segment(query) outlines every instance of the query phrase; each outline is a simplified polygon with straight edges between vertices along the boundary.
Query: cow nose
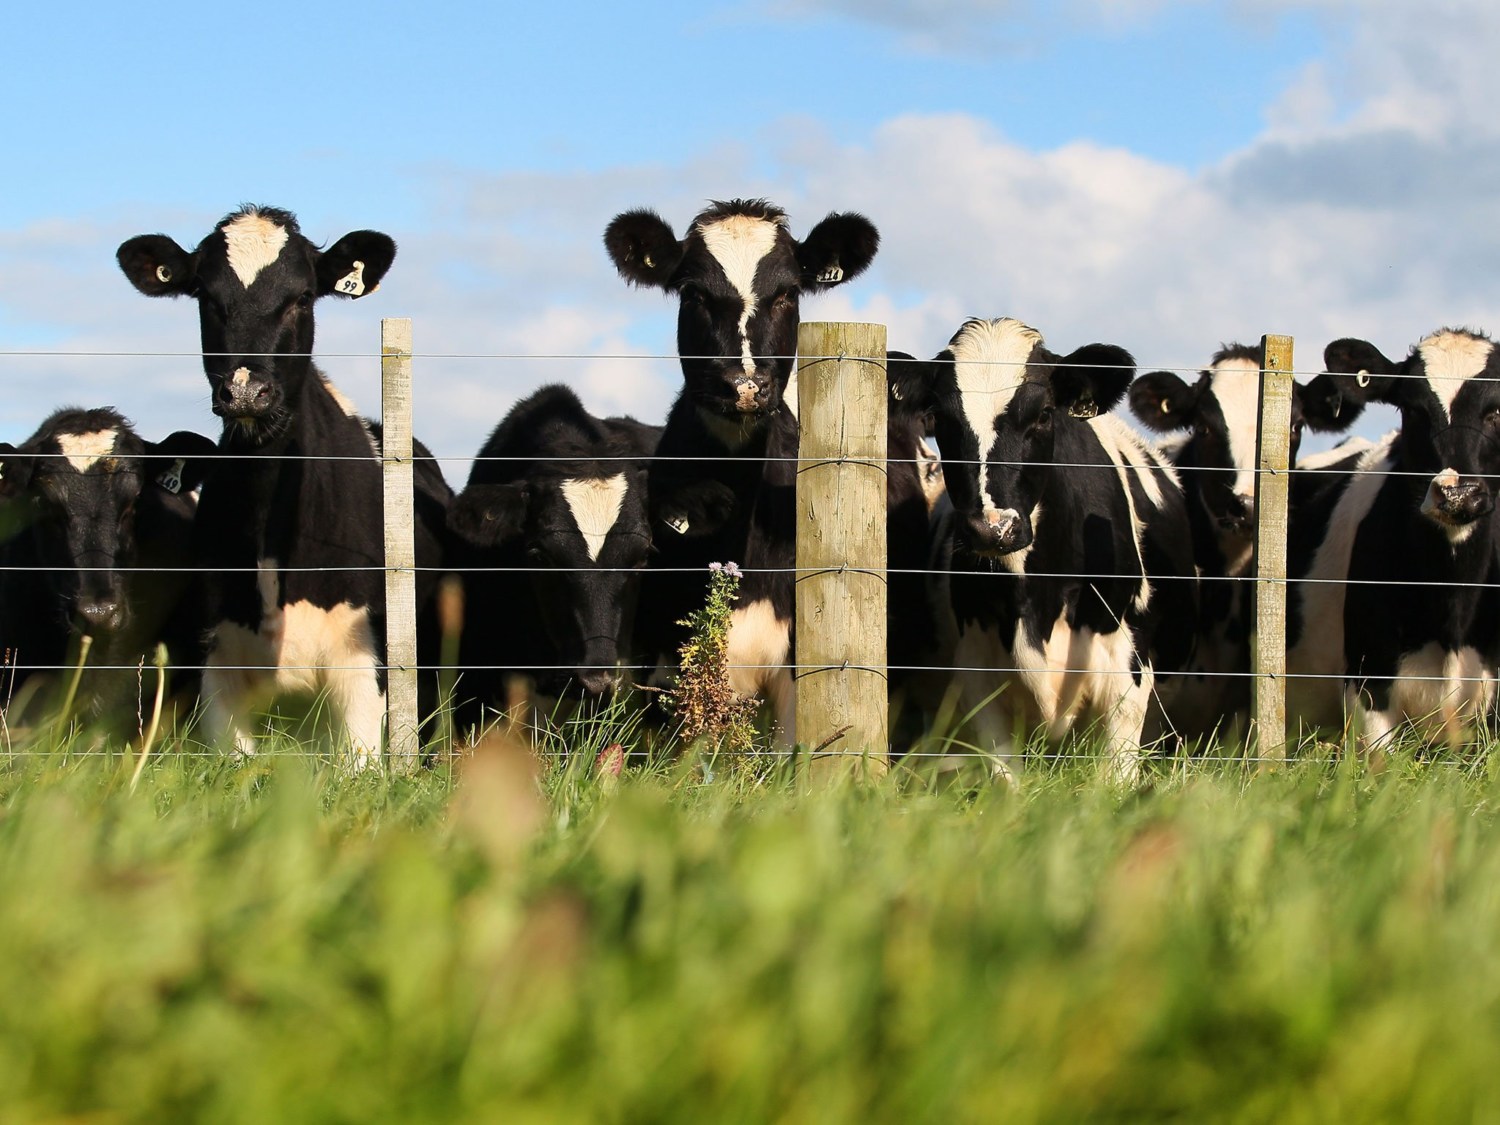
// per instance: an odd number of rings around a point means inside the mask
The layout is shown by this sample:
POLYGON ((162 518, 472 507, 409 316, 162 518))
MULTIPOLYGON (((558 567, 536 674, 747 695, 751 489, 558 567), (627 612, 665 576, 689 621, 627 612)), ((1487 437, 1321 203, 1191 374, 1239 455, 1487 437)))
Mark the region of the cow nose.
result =
POLYGON ((742 413, 755 413, 765 408, 769 398, 769 380, 743 374, 739 374, 732 379, 736 409, 742 413))
POLYGON ((1006 554, 1020 549, 1030 544, 1031 534, 1028 524, 1015 509, 1000 509, 985 507, 977 521, 972 521, 980 549, 989 553, 1006 554))
POLYGON ((215 412, 226 417, 241 417, 254 416, 265 412, 271 406, 272 388, 266 378, 241 367, 230 376, 221 381, 215 391, 214 402, 215 412))
POLYGON ((1430 485, 1422 509, 1424 513, 1442 522, 1457 525, 1467 524, 1489 513, 1493 507, 1493 497, 1487 484, 1483 479, 1461 477, 1455 470, 1449 468, 1435 476, 1430 485))
POLYGON ((76 611, 82 622, 86 632, 93 633, 114 631, 118 627, 122 617, 120 603, 112 597, 79 599, 76 605, 76 611))
POLYGON ((578 672, 578 681, 586 693, 591 696, 600 696, 613 688, 615 684, 615 677, 611 671, 603 669, 594 668, 578 672))

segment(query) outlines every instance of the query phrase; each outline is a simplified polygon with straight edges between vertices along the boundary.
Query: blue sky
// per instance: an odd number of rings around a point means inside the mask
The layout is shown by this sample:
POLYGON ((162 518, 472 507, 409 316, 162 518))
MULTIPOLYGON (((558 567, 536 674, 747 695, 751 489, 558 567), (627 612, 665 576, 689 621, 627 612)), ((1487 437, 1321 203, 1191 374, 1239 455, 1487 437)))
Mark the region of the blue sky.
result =
MULTIPOLYGON (((1492 324, 1500 299, 1490 168, 1500 163, 1497 128, 1486 119, 1500 89, 1492 64, 1500 23, 1479 0, 1438 0, 1422 7, 1388 0, 1068 0, 1050 5, 993 0, 771 0, 767 3, 315 5, 31 5, 10 15, 0 93, 9 107, 7 188, 0 196, 0 350, 193 351, 197 320, 185 302, 145 301, 114 270, 113 249, 131 234, 162 230, 189 246, 243 200, 289 206, 317 241, 368 225, 391 232, 402 251, 379 295, 318 310, 323 367, 370 413, 378 409, 373 352, 380 316, 412 315, 418 352, 654 355, 672 348, 672 308, 662 296, 625 289, 602 254, 600 232, 617 210, 653 205, 681 230, 705 199, 764 194, 788 207, 799 233, 829 210, 861 209, 883 229, 884 247, 870 275, 804 308, 805 317, 884 319, 894 347, 933 355, 966 315, 1016 315, 1038 326, 1061 351, 1093 338, 1124 344, 1145 368, 1202 364, 1220 342, 1285 331, 1298 336, 1298 367, 1313 368, 1334 335, 1366 335, 1394 356, 1441 323, 1492 324)), ((418 360, 418 432, 443 455, 468 455, 514 400, 549 378, 576 383, 594 408, 660 418, 676 386, 671 362, 640 360, 418 360)), ((215 432, 200 369, 191 357, 0 357, 12 393, 0 405, 0 439, 19 440, 61 402, 120 405, 149 437, 183 426, 215 432)))

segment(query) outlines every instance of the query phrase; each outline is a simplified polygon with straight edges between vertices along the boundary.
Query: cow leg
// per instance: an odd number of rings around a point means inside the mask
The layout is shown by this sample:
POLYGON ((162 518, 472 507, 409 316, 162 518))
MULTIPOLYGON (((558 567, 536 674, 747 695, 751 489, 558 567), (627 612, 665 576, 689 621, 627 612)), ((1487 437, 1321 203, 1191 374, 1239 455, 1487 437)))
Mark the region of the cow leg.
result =
POLYGON ((791 621, 778 617, 770 600, 761 599, 738 607, 732 611, 727 644, 728 673, 730 685, 739 695, 764 698, 771 706, 778 729, 772 737, 779 746, 791 746, 795 739, 795 690, 788 666, 791 649, 791 621))
POLYGON ((256 753, 250 714, 274 692, 274 675, 268 670, 275 660, 270 645, 257 633, 234 623, 221 622, 215 629, 202 680, 202 689, 205 700, 204 726, 209 743, 229 752, 238 760, 256 753))
POLYGON ((1016 785, 1021 764, 1015 736, 1016 715, 1009 694, 1025 688, 1006 673, 992 670, 1010 667, 1014 660, 996 636, 981 628, 969 628, 962 632, 954 649, 955 677, 959 691, 960 708, 964 714, 972 713, 969 723, 975 745, 989 760, 992 776, 1008 785, 1016 785))
POLYGON ((329 672, 327 679, 328 697, 348 739, 352 767, 356 772, 379 766, 386 709, 386 697, 379 687, 373 660, 369 668, 329 672))
POLYGON ((203 674, 203 692, 206 701, 203 720, 206 738, 210 744, 228 752, 237 760, 255 755, 255 742, 247 717, 253 706, 253 701, 262 693, 246 690, 245 675, 237 671, 217 668, 210 665, 203 674))
POLYGON ((1130 786, 1137 784, 1140 778, 1142 754, 1141 739, 1154 685, 1154 673, 1149 665, 1142 666, 1137 684, 1131 675, 1128 666, 1114 670, 1115 674, 1107 677, 1125 684, 1123 691, 1116 683, 1114 690, 1118 693, 1105 717, 1104 726, 1108 759, 1106 770, 1110 782, 1130 786))

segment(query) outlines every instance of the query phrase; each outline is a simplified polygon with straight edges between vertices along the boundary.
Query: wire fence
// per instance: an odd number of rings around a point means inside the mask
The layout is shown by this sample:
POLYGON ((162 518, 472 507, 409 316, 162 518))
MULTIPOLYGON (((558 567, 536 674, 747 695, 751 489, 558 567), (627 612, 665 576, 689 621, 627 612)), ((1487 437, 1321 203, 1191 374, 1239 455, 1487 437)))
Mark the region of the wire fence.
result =
MULTIPOLYGON (((798 662, 791 655, 776 661, 758 661, 740 656, 726 662, 726 671, 765 681, 770 673, 783 673, 798 681, 814 675, 865 673, 886 681, 916 677, 992 676, 1001 702, 1014 705, 1005 722, 1019 722, 1019 716, 1046 710, 1046 694, 1051 691, 1053 707, 1052 726, 1071 727, 1072 718, 1065 708, 1077 704, 1077 723, 1084 726, 1091 692, 1099 692, 1098 682, 1140 681, 1144 672, 1154 673, 1158 693, 1145 704, 1165 731, 1173 732, 1172 704, 1161 699, 1162 680, 1186 681, 1189 694, 1197 684, 1227 681, 1273 685, 1282 692, 1288 680, 1361 686, 1367 682, 1399 681, 1408 685, 1437 684, 1448 689, 1444 699, 1430 700, 1430 714, 1406 714, 1399 717, 1419 723, 1428 718, 1480 719, 1489 705, 1488 694, 1496 679, 1493 650, 1486 649, 1479 664, 1433 667, 1429 659, 1381 668, 1378 677, 1370 667, 1357 670, 1262 666, 1266 637, 1250 624, 1254 613, 1241 608, 1242 621, 1261 643, 1254 663, 1249 642, 1236 646, 1226 668, 1222 653, 1206 663, 1203 648, 1211 631, 1196 622, 1197 658, 1171 666, 1153 661, 1151 651, 1137 652, 1133 642, 1124 646, 1128 659, 1102 664, 1096 659, 1077 659, 1076 644, 1062 659, 1046 651, 1051 637, 996 636, 1001 657, 987 664, 957 660, 952 649, 916 653, 891 650, 885 661, 853 660, 798 662), (1482 699, 1457 699, 1462 684, 1478 686, 1482 699), (1023 648, 1039 652, 1042 660, 1026 662, 1018 656, 1023 648), (1071 691, 1076 697, 1072 704, 1060 703, 1071 691), (1067 683, 1068 678, 1085 678, 1089 683, 1067 683)), ((1274 588, 1306 600, 1320 587, 1333 593, 1363 587, 1422 590, 1451 587, 1452 579, 1441 575, 1370 577, 1320 573, 1304 559, 1292 573, 1262 573, 1257 567, 1258 549, 1246 545, 1248 562, 1221 574, 1206 569, 1200 558, 1189 573, 1161 573, 1146 566, 1141 530, 1136 531, 1136 559, 1132 565, 1110 571, 1095 568, 1029 565, 1025 551, 1001 554, 990 551, 968 552, 963 531, 949 528, 949 545, 957 543, 956 559, 945 566, 871 563, 867 554, 845 558, 839 565, 759 565, 752 559, 737 559, 746 580, 789 579, 795 588, 809 578, 873 579, 889 592, 891 579, 916 579, 937 599, 930 624, 937 633, 945 628, 967 634, 985 627, 958 622, 954 603, 942 604, 944 582, 983 580, 1005 613, 1016 614, 1017 583, 1061 582, 1077 585, 1073 598, 1099 595, 1100 584, 1139 579, 1154 594, 1180 583, 1202 590, 1225 584, 1252 597, 1274 588)), ((597 548, 588 561, 551 559, 519 565, 484 560, 484 550, 470 546, 461 569, 449 558, 435 564, 410 564, 395 568, 376 561, 335 565, 287 565, 258 558, 254 565, 133 565, 129 562, 97 563, 81 558, 70 561, 16 561, 15 539, 0 555, 0 577, 42 572, 51 575, 189 575, 205 571, 214 576, 254 575, 258 581, 276 583, 288 575, 389 574, 395 569, 410 575, 441 576, 459 571, 471 581, 484 577, 521 579, 538 576, 615 575, 702 575, 707 580, 707 564, 681 565, 653 560, 645 569, 597 562, 597 548)), ((510 479, 522 480, 547 466, 594 466, 594 472, 622 466, 683 465, 691 466, 756 464, 793 466, 800 477, 808 469, 832 466, 880 470, 881 474, 932 467, 932 458, 900 455, 900 450, 883 449, 878 455, 810 455, 800 452, 748 455, 716 451, 712 456, 654 453, 627 453, 572 449, 554 454, 487 452, 461 457, 384 453, 383 461, 513 465, 523 470, 510 479)), ((1186 504, 1198 503, 1190 476, 1216 480, 1225 474, 1257 481, 1321 478, 1348 481, 1364 478, 1433 478, 1431 471, 1400 468, 1391 460, 1391 439, 1347 448, 1343 463, 1301 469, 1261 457, 1255 464, 1172 466, 1171 461, 1149 435, 1136 428, 1147 458, 1116 457, 1103 460, 1048 460, 1049 471, 1074 475, 1085 472, 1152 474, 1161 486, 1171 488, 1172 473, 1186 485, 1186 504)), ((450 658, 388 661, 379 669, 383 675, 410 674, 500 673, 522 677, 561 674, 576 677, 595 671, 626 680, 649 677, 661 664, 632 661, 630 637, 621 636, 621 658, 611 663, 473 660, 460 664, 450 658)), ((201 662, 175 660, 171 670, 222 676, 227 673, 268 674, 269 679, 292 674, 370 673, 369 660, 341 660, 327 651, 314 660, 303 656, 260 660, 224 658, 222 650, 201 662)), ((540 361, 738 360, 742 357, 649 355, 634 353, 562 353, 543 355, 504 352, 478 353, 408 350, 401 355, 407 363, 429 360, 490 361, 500 363, 540 361)), ((40 350, 0 349, 0 359, 35 357, 64 358, 216 358, 213 354, 183 351, 40 350)), ((952 736, 943 750, 921 749, 921 740, 938 737, 931 729, 915 744, 903 748, 907 757, 992 757, 994 752, 1019 753, 1010 743, 989 749, 973 743, 973 727, 960 725, 967 737, 952 736)), ((5 650, 0 676, 12 681, 18 672, 47 672, 65 676, 78 666, 66 660, 23 664, 24 640, 0 636, 0 647, 5 650)), ((983 456, 983 443, 979 457, 941 456, 936 464, 944 472, 1035 469, 1033 461, 983 456)), ((14 454, 0 446, 0 492, 4 491, 11 458, 56 463, 90 460, 64 448, 27 448, 24 442, 14 454)), ((818 364, 882 363, 882 356, 852 356, 844 352, 810 351, 800 356, 801 373, 818 364)), ((277 460, 285 463, 368 462, 375 455, 304 452, 277 455, 277 460)), ((886 754, 887 746, 852 749, 824 745, 815 757, 865 760, 886 754)), ((96 662, 88 665, 89 672, 149 673, 149 660, 144 657, 133 662, 96 662)), ((777 604, 775 614, 801 646, 815 625, 798 617, 794 626, 788 618, 791 606, 777 604)), ((266 460, 263 453, 225 448, 218 450, 209 461, 253 463, 266 460)), ((1205 762, 1242 761, 1262 757, 1259 747, 1226 756, 1209 751, 1197 753, 1193 760, 1205 762)), ((1280 535, 1281 551, 1285 551, 1287 526, 1267 528, 1259 503, 1249 506, 1257 517, 1256 544, 1266 535, 1280 535)), ((955 361, 966 368, 991 366, 1026 368, 1026 361, 966 358, 955 361)), ((1473 592, 1500 589, 1500 572, 1488 572, 1482 577, 1462 584, 1473 592)), ((357 352, 324 353, 319 359, 388 359, 391 353, 383 348, 381 353, 357 352)), ((1253 716, 1242 711, 1217 715, 1216 728, 1253 722, 1253 716)), ((1321 370, 1300 370, 1284 365, 1274 373, 1289 380, 1293 377, 1309 380, 1323 374, 1321 370)), ((809 754, 777 742, 762 752, 773 758, 809 754)), ((265 618, 276 618, 287 607, 277 603, 273 592, 260 608, 265 618)), ((960 697, 959 711, 979 712, 994 701, 960 697)), ((115 464, 96 471, 125 472, 134 455, 110 455, 115 464)), ((1054 745, 1048 756, 1058 760, 1093 757, 1054 745)), ((957 389, 960 402, 984 396, 993 401, 997 391, 957 389)), ((1154 370, 1198 374, 1201 364, 1150 367, 1154 370)), ((881 537, 887 534, 884 510, 868 514, 881 537)), ((1152 512, 1141 517, 1126 492, 1132 521, 1139 517, 1149 535, 1152 512)), ((1122 611, 1116 622, 1119 631, 1129 637, 1134 626, 1122 611)), ((504 620, 491 623, 464 622, 465 629, 505 628, 504 620)), ((1368 375, 1356 372, 1349 376, 1360 389, 1369 385, 1368 375)), ((1259 378, 1264 383, 1273 368, 1263 357, 1259 378)), ((148 452, 139 456, 157 465, 167 456, 148 452)), ((1380 376, 1384 379, 1425 378, 1400 372, 1380 376)), ((514 586, 510 593, 523 599, 538 596, 514 586)), ((1048 521, 1047 510, 1042 508, 1033 533, 1048 521)), ((1095 713, 1094 720, 1109 726, 1111 715, 1095 713)), ((1053 629, 1052 621, 1038 620, 1027 623, 1053 629)), ((655 607, 643 603, 637 613, 651 614, 655 607)), ((1283 639, 1278 646, 1284 661, 1288 647, 1283 639)), ((956 513, 958 523, 977 512, 956 513)), ((1068 363, 1047 363, 1048 368, 1068 368, 1068 363)), ((33 534, 34 530, 19 531, 18 539, 33 534)), ((893 613, 911 606, 890 606, 893 613)), ((872 629, 885 624, 867 620, 872 629)), ((236 352, 237 359, 257 358, 236 352)), ((794 360, 791 356, 758 358, 794 360)), ((779 549, 790 550, 793 544, 783 543, 779 549)), ((1076 365, 1095 369, 1109 365, 1076 365)), ((910 597, 910 587, 903 587, 903 595, 910 597)), ((656 535, 672 534, 659 528, 656 535)), ((1125 705, 1116 699, 1115 710, 1125 705)), ((944 361, 918 361, 930 365, 944 361)))

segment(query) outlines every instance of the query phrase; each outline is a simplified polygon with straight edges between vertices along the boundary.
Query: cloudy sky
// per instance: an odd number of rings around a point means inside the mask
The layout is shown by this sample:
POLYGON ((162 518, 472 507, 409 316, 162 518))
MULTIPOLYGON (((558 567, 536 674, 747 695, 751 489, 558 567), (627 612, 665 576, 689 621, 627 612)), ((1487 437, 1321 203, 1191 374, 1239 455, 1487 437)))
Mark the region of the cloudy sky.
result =
POLYGON ((57 404, 118 405, 149 438, 183 427, 214 433, 190 304, 138 297, 114 267, 114 247, 133 234, 164 231, 190 247, 242 201, 288 206, 316 242, 369 226, 394 235, 401 253, 377 295, 318 306, 321 364, 369 413, 378 412, 378 319, 414 318, 418 433, 442 456, 469 456, 513 401, 544 381, 570 381, 594 409, 660 420, 674 392, 673 312, 662 294, 626 289, 602 252, 601 230, 618 210, 651 205, 681 230, 707 199, 763 195, 787 207, 797 234, 831 210, 860 209, 881 227, 884 248, 867 276, 803 306, 805 318, 884 321, 893 347, 931 356, 967 315, 1019 316, 1062 351, 1094 339, 1125 345, 1144 369, 1200 366, 1221 342, 1293 334, 1298 369, 1315 370, 1330 338, 1363 335, 1394 357, 1441 324, 1500 328, 1500 120, 1500 6, 1478 0, 1061 0, 669 0, 651 5, 367 2, 357 5, 28 5, 8 16, 0 90, 7 112, 6 179, 0 202, 0 439, 20 440, 57 404))

